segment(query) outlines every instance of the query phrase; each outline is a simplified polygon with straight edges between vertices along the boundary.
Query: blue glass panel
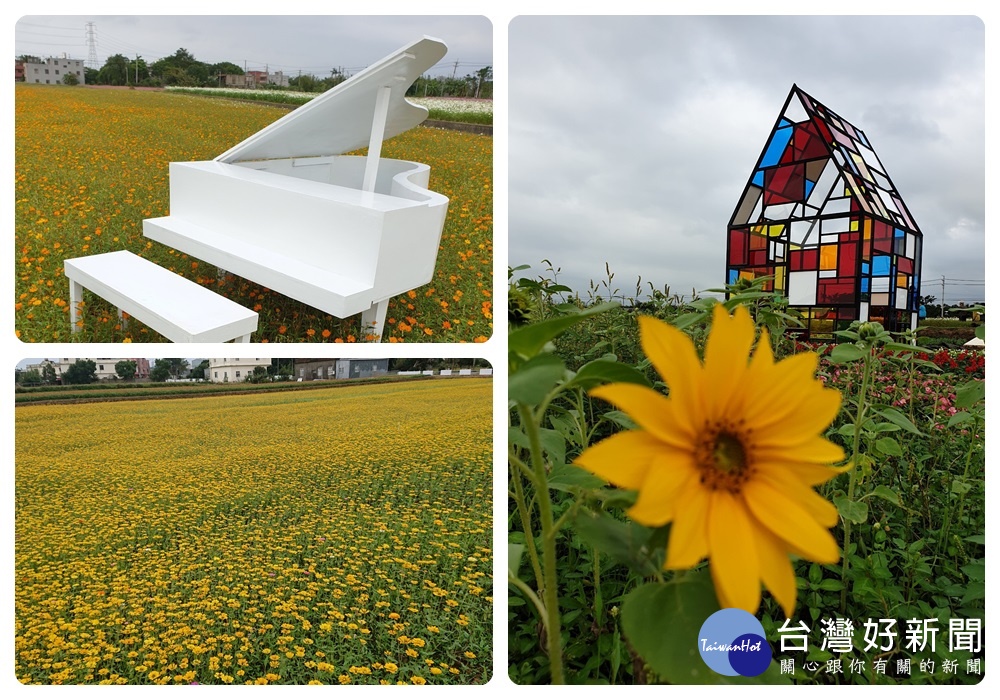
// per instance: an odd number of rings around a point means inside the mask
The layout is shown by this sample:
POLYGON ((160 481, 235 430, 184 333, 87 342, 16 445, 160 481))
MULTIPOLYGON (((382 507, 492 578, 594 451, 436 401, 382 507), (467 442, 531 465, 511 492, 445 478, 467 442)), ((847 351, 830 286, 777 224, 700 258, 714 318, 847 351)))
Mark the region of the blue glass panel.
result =
POLYGON ((870 263, 866 262, 862 262, 862 274, 866 275, 870 274, 870 263))
POLYGON ((780 122, 779 123, 779 127, 784 127, 793 125, 793 122, 792 122, 786 118, 781 118, 780 122))
POLYGON ((861 292, 866 294, 869 290, 869 282, 871 281, 866 277, 861 279, 861 292))
POLYGON ((739 275, 738 271, 730 268, 729 273, 729 284, 734 284, 737 282, 739 275))
POLYGON ((890 274, 891 264, 891 260, 890 256, 875 256, 872 261, 873 275, 876 276, 887 276, 890 274))
POLYGON ((903 230, 896 228, 894 232, 894 236, 897 238, 903 237, 905 235, 903 230))
POLYGON ((762 188, 763 188, 764 184, 764 175, 763 170, 757 170, 754 175, 751 183, 762 188))
POLYGON ((792 133, 792 127, 778 128, 773 135, 761 160, 759 167, 767 167, 777 164, 782 154, 789 143, 792 133))
POLYGON ((816 183, 807 179, 805 185, 805 198, 808 198, 816 183))

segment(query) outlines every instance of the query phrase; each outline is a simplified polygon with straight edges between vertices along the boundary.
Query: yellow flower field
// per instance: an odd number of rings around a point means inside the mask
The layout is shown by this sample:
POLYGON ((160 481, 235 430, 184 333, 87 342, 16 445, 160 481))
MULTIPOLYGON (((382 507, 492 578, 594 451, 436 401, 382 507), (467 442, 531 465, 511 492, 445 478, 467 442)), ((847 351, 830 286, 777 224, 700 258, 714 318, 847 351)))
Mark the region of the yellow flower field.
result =
MULTIPOLYGON (((18 84, 15 91, 15 328, 19 339, 29 342, 158 342, 163 337, 135 322, 121 328, 114 307, 89 295, 80 332, 70 336, 68 284, 62 273, 64 259, 127 249, 260 313, 260 325, 253 342, 361 342, 360 316, 340 320, 231 274, 219 281, 215 268, 143 237, 141 220, 169 214, 168 162, 212 159, 288 112, 280 107, 153 91, 92 89, 18 84)), ((384 341, 483 342, 492 334, 492 137, 418 127, 384 143, 382 156, 424 162, 431 167, 431 188, 451 198, 433 283, 390 300, 384 341)))
POLYGON ((23 407, 16 409, 15 546, 15 672, 22 683, 288 684, 325 683, 483 683, 489 679, 491 664, 492 553, 491 548, 491 380, 461 379, 205 398, 23 407))

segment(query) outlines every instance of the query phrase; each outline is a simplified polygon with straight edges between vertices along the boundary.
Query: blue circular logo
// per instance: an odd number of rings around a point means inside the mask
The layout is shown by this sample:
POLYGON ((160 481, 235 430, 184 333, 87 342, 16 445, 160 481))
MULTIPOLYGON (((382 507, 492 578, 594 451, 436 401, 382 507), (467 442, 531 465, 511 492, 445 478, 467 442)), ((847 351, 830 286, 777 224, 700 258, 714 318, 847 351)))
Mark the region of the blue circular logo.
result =
POLYGON ((704 662, 713 670, 722 675, 751 677, 760 675, 767 669, 772 659, 772 651, 765 637, 765 632, 761 623, 750 613, 742 609, 728 608, 713 613, 701 627, 698 640, 698 649, 704 662))

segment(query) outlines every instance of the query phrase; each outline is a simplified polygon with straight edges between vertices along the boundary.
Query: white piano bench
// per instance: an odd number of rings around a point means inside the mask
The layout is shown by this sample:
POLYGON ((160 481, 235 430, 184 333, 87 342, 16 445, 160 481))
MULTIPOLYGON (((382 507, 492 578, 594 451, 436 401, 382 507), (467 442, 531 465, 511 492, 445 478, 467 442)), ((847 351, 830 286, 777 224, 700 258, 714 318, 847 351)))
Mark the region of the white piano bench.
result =
POLYGON ((232 340, 249 344, 251 334, 257 330, 259 314, 128 251, 116 251, 108 253, 64 260, 64 272, 70 284, 70 317, 72 332, 78 331, 79 309, 84 287, 118 307, 120 316, 123 311, 175 342, 225 342, 232 340))

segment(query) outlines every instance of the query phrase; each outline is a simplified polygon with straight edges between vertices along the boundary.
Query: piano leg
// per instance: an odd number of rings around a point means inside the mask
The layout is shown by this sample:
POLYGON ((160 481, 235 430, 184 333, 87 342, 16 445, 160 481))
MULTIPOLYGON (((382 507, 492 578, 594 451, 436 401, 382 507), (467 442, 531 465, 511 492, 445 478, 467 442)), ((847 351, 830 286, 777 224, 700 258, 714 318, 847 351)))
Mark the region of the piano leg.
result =
POLYGON ((370 308, 362 313, 361 326, 362 324, 362 333, 375 335, 380 342, 383 333, 388 304, 388 299, 384 299, 373 304, 370 308))
POLYGON ((78 324, 80 313, 79 307, 82 301, 83 288, 82 284, 70 279, 70 310, 71 332, 74 333, 78 331, 78 324))

